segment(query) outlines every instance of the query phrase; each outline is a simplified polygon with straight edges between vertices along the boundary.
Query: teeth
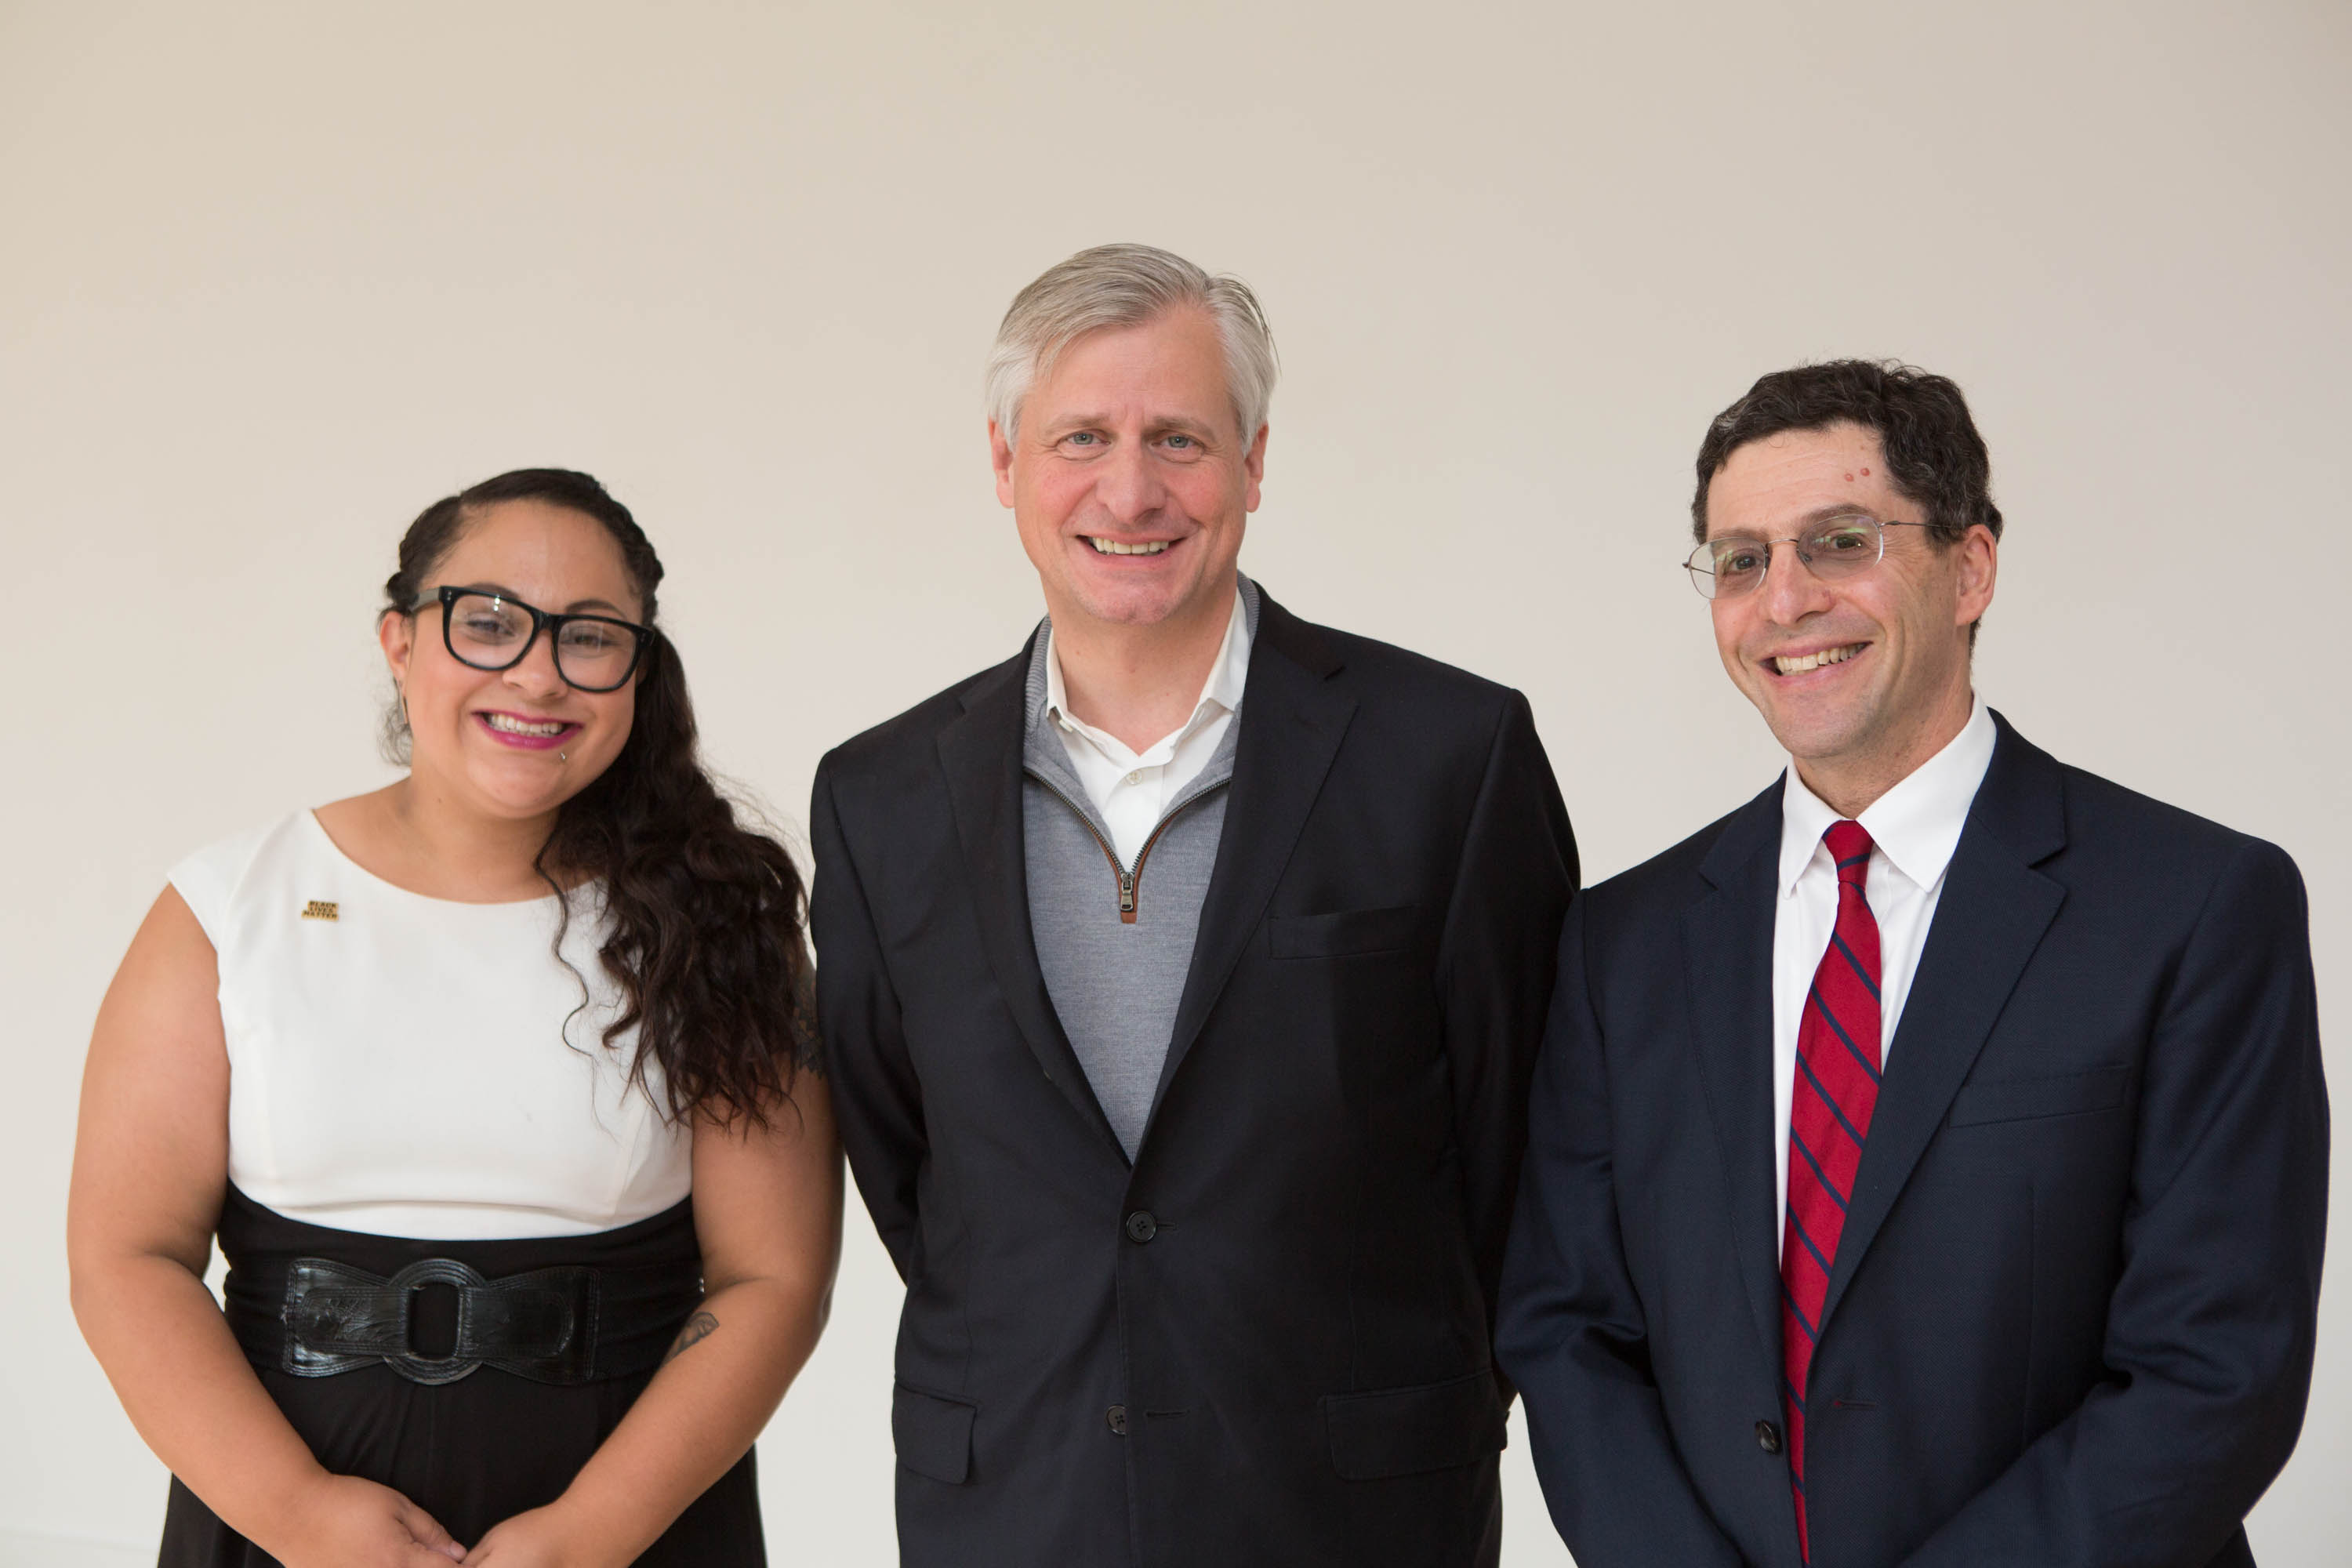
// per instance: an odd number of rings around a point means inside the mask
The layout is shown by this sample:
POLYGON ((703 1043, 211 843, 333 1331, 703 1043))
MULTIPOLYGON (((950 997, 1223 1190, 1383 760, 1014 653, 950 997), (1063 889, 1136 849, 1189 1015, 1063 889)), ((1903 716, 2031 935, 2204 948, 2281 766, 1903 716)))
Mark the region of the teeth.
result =
POLYGON ((1117 555, 1156 554, 1163 552, 1169 546, 1169 541, 1155 541, 1124 543, 1096 536, 1087 536, 1089 542, 1097 552, 1117 555))
POLYGON ((493 712, 484 715, 490 727, 504 732, 537 737, 548 737, 560 733, 566 726, 561 721, 531 722, 512 718, 501 713, 493 712))
POLYGON ((1854 644, 1795 658, 1776 658, 1774 662, 1780 673, 1786 675, 1805 672, 1815 668, 1845 661, 1859 652, 1864 645, 1854 644))

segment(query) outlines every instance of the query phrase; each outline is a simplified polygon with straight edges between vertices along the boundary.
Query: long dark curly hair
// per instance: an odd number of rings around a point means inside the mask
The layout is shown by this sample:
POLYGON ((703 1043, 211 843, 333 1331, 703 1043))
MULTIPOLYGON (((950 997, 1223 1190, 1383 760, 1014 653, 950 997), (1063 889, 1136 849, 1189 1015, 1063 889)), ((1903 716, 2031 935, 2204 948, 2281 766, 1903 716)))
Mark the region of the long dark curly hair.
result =
MULTIPOLYGON (((536 468, 503 473, 426 507, 404 534, 383 615, 412 615, 430 575, 481 510, 498 502, 531 499, 591 517, 614 537, 653 633, 637 672, 633 728, 613 764, 562 806, 533 866, 562 899, 557 956, 572 913, 559 876, 597 885, 607 926, 599 955, 625 1004, 602 1037, 607 1048, 632 1026, 638 1031, 631 1080, 646 1088, 648 1064, 659 1067, 672 1118, 700 1114, 730 1125, 740 1116, 761 1127, 788 1104, 797 1072, 817 1069, 803 883, 788 852, 771 837, 745 826, 699 763, 697 723, 677 649, 658 629, 656 591, 665 569, 633 514, 585 472, 536 468)), ((397 707, 387 715, 387 749, 405 763, 407 727, 397 707)))

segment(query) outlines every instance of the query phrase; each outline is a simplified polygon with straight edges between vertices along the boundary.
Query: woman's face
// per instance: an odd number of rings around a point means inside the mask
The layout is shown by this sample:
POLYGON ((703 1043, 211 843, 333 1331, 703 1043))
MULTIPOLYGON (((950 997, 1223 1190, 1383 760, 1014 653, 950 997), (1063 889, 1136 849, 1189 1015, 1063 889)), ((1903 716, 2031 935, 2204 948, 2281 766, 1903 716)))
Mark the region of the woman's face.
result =
POLYGON ((635 681, 609 693, 576 690, 559 675, 550 636, 541 633, 519 664, 502 670, 480 670, 459 661, 448 650, 437 592, 444 585, 487 589, 548 612, 599 615, 641 623, 643 605, 627 574, 619 545, 601 524, 583 513, 537 500, 517 500, 484 507, 425 580, 420 596, 429 602, 411 616, 386 616, 379 625, 383 651, 404 698, 413 741, 412 779, 449 804, 503 818, 526 819, 549 814, 605 771, 627 739, 634 717, 635 681))

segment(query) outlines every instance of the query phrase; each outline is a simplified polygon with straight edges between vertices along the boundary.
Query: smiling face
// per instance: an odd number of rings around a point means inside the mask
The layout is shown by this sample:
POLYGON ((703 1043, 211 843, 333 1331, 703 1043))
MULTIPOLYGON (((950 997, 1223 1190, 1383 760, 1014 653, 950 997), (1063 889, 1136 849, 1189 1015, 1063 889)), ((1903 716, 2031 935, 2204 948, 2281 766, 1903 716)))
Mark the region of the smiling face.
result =
MULTIPOLYGON (((1887 529, 1883 560, 1853 576, 1824 582, 1798 561, 1792 545, 1776 544, 1762 585, 1744 595, 1710 601, 1715 635, 1727 672, 1756 706, 1808 784, 1832 805, 1852 816, 1928 758, 1964 727, 1971 708, 1968 629, 1992 602, 1998 547, 1987 528, 1975 527, 1956 545, 1938 545, 1919 527, 1887 529)), ((1706 494, 1707 538, 1790 539, 1824 517, 1858 510, 1885 521, 1923 522, 1926 511, 1890 482, 1877 433, 1843 422, 1822 429, 1787 431, 1736 448, 1712 479, 1706 494)))
POLYGON ((1077 340, 1028 392, 1011 440, 992 420, 991 438, 1000 500, 1013 510, 1024 549, 1040 574, 1050 614, 1065 628, 1080 617, 1107 626, 1153 626, 1197 619, 1222 621, 1234 590, 1235 563, 1249 514, 1258 504, 1266 431, 1241 432, 1228 391, 1223 346, 1213 319, 1204 311, 1177 309, 1134 328, 1102 330, 1077 340))
MULTIPOLYGON (((436 795, 489 816, 520 820, 547 815, 604 772, 626 741, 635 714, 635 682, 604 694, 576 690, 559 676, 548 637, 537 637, 520 663, 499 672, 474 668, 451 656, 440 624, 446 612, 436 602, 408 616, 386 615, 378 628, 384 653, 405 702, 412 739, 412 779, 436 795)), ((540 500, 520 499, 482 508, 423 581, 428 599, 443 585, 487 588, 548 611, 604 615, 633 622, 642 620, 642 602, 625 570, 619 545, 603 525, 584 514, 540 500)))

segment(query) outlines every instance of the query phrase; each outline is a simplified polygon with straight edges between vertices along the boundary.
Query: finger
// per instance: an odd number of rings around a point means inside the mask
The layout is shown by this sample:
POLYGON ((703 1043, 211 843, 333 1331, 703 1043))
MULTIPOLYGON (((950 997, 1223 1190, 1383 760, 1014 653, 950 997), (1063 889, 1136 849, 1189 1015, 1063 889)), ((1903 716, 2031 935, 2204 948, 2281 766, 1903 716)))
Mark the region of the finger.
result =
POLYGON ((433 1517, 414 1502, 404 1499, 400 1517, 416 1544, 451 1561, 463 1561, 466 1552, 433 1517))

